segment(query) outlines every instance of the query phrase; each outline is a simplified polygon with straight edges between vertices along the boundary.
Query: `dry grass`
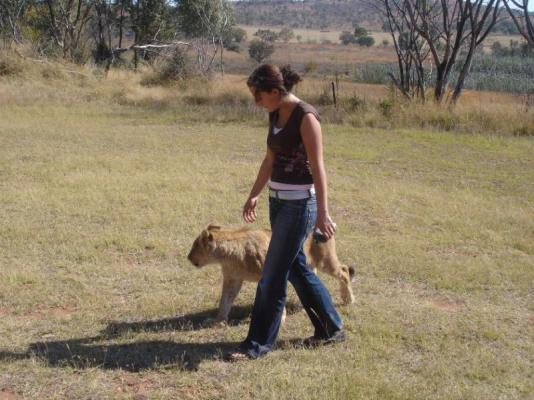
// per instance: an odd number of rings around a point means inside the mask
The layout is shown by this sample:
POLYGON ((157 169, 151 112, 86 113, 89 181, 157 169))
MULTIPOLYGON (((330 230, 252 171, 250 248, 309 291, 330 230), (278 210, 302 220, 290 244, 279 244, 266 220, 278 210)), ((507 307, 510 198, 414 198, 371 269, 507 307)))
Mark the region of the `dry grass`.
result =
MULTIPOLYGON (((383 129, 355 128, 347 124, 324 123, 326 158, 333 218, 339 223, 338 249, 341 259, 357 267, 356 305, 341 308, 349 340, 340 346, 309 351, 295 347, 295 340, 311 334, 306 315, 294 307, 281 332, 280 349, 261 360, 234 365, 222 362, 219 355, 245 337, 254 287, 247 284, 232 315, 237 324, 223 328, 205 328, 201 323, 215 312, 221 277, 215 267, 196 270, 185 259, 193 238, 209 221, 240 226, 240 210, 255 175, 265 144, 265 115, 227 100, 247 96, 242 76, 227 76, 224 81, 164 89, 140 87, 139 76, 114 71, 106 82, 92 75, 82 80, 73 73, 44 83, 36 66, 25 78, 0 79, 0 331, 0 398, 27 399, 170 399, 256 398, 409 399, 528 399, 532 391, 533 314, 532 299, 534 244, 533 138, 455 133, 422 129, 383 129)), ((513 98, 485 93, 493 104, 513 105, 513 98)), ((462 107, 475 109, 484 97, 469 95, 462 107)), ((306 96, 313 96, 316 82, 310 81, 299 89, 306 96)), ((267 226, 265 199, 261 200, 259 225, 267 226)), ((367 86, 350 86, 370 95, 379 89, 367 86)), ((335 281, 324 278, 338 302, 335 281)), ((291 291, 290 303, 298 302, 291 291)))

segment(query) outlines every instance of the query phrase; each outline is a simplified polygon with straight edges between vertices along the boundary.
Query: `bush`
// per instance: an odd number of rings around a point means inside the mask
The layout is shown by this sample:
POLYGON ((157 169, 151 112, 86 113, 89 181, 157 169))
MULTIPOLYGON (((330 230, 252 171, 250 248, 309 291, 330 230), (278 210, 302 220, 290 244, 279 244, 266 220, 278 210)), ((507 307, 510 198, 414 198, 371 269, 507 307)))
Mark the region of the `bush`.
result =
POLYGON ((192 67, 189 61, 186 50, 185 50, 177 46, 172 52, 170 57, 167 62, 165 62, 162 68, 161 73, 163 79, 168 81, 175 80, 183 80, 188 78, 193 75, 192 71, 192 67))
POLYGON ((181 48, 177 47, 169 53, 164 53, 155 63, 155 72, 143 78, 141 84, 146 86, 163 85, 188 79, 195 76, 194 69, 188 56, 187 51, 181 48))
POLYGON ((383 99, 385 100, 380 101, 378 105, 379 110, 383 116, 387 117, 387 118, 391 117, 393 109, 394 104, 392 100, 388 99, 383 99))
POLYGON ((352 33, 347 31, 343 31, 340 36, 339 39, 343 45, 347 45, 355 42, 355 37, 352 33))
POLYGON ((313 61, 308 61, 304 66, 304 72, 307 73, 312 73, 316 71, 317 71, 318 67, 319 66, 317 62, 313 61))
POLYGON ((11 58, 7 56, 2 56, 0 59, 0 77, 5 76, 14 76, 19 75, 22 71, 23 69, 21 64, 16 62, 11 58))
POLYGON ((525 124, 520 126, 515 129, 514 128, 513 135, 516 136, 525 137, 534 136, 534 124, 530 124, 530 125, 525 124))
POLYGON ((358 110, 363 111, 367 109, 367 104, 365 100, 354 94, 349 98, 348 99, 348 106, 351 111, 355 111, 358 110))
POLYGON ((269 30, 270 29, 258 29, 253 35, 259 37, 262 41, 271 42, 275 42, 279 37, 277 32, 269 30))
POLYGON ((356 39, 356 43, 361 46, 370 47, 371 47, 374 45, 375 41, 373 37, 369 36, 361 36, 356 39))
POLYGON ((253 59, 259 63, 268 58, 274 53, 274 45, 263 40, 255 39, 250 42, 249 49, 249 56, 253 59))

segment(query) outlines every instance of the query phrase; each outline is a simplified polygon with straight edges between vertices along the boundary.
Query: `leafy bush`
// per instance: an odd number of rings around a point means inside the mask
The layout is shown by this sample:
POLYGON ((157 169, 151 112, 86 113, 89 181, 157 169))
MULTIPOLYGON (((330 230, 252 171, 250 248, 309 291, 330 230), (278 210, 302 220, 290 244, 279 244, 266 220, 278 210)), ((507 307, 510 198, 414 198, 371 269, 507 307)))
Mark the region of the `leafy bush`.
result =
POLYGON ((375 41, 373 37, 369 36, 361 36, 356 39, 356 43, 361 46, 370 47, 371 47, 374 45, 375 41))
POLYGON ((304 72, 307 73, 314 73, 312 72, 318 71, 317 70, 319 66, 317 62, 313 61, 308 61, 304 66, 304 72))
POLYGON ((0 77, 5 76, 14 76, 19 75, 22 71, 23 69, 21 64, 16 62, 11 58, 8 57, 10 56, 2 56, 0 59, 0 77))
POLYGON ((273 54, 275 50, 273 44, 259 39, 255 39, 250 42, 249 47, 249 56, 253 59, 259 63, 268 58, 273 54))
POLYGON ((388 99, 383 99, 385 100, 380 101, 378 105, 378 107, 382 115, 386 117, 390 117, 392 114, 394 104, 392 100, 388 99))
POLYGON ((340 35, 339 39, 343 45, 347 45, 353 43, 354 43, 355 38, 353 33, 347 31, 343 31, 340 35))

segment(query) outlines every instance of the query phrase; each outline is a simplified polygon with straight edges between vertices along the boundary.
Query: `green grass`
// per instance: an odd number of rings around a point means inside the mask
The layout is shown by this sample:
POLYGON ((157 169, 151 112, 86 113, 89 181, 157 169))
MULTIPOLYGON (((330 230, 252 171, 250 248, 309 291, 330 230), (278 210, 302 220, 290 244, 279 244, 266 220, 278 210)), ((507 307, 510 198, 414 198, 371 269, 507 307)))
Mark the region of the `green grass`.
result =
MULTIPOLYGON (((348 331, 348 341, 336 347, 309 350, 297 349, 293 341, 311 335, 311 326, 303 312, 294 307, 280 333, 280 348, 261 360, 236 364, 222 363, 219 355, 244 338, 255 285, 245 285, 232 316, 240 322, 225 328, 204 328, 201 321, 215 314, 220 288, 220 273, 215 265, 198 271, 185 258, 195 235, 210 222, 240 226, 240 211, 257 171, 265 146, 265 125, 221 116, 207 118, 223 122, 198 122, 213 108, 200 106, 188 108, 118 104, 111 97, 97 96, 84 87, 66 88, 68 95, 40 90, 35 101, 27 86, 0 81, 8 96, 0 111, 0 394, 17 398, 169 399, 255 398, 268 399, 528 399, 532 392, 534 240, 534 141, 528 137, 503 137, 408 130, 373 130, 326 124, 324 128, 331 211, 339 227, 338 250, 341 259, 357 268, 356 305, 339 307, 348 331)), ((258 226, 268 226, 265 194, 260 206, 258 226)), ((336 282, 323 276, 337 303, 341 303, 336 282)), ((291 289, 290 304, 299 303, 291 289)))

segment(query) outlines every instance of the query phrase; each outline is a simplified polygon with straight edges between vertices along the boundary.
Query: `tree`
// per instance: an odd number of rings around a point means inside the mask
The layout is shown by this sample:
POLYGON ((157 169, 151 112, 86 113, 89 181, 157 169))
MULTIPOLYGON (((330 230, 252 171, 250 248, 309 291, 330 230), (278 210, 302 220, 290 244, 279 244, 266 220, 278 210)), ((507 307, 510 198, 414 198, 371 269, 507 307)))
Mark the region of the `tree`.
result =
POLYGON ((370 47, 371 47, 374 45, 375 41, 373 37, 369 36, 361 36, 356 39, 356 43, 361 46, 370 47))
POLYGON ((506 8, 514 22, 519 32, 531 46, 534 46, 534 18, 533 13, 529 12, 529 0, 503 0, 506 8), (516 11, 511 8, 510 4, 514 6, 519 10, 516 11))
POLYGON ((80 47, 86 38, 84 34, 86 25, 91 17, 91 11, 93 3, 82 0, 46 0, 48 11, 50 33, 57 45, 62 49, 63 57, 75 61, 80 47))
POLYGON ((187 37, 192 39, 191 44, 196 50, 197 56, 197 66, 202 73, 208 73, 211 69, 216 55, 220 50, 220 64, 221 72, 224 73, 223 55, 224 45, 224 39, 229 33, 235 24, 231 7, 227 0, 181 0, 178 4, 178 12, 180 29, 187 37))
POLYGON ((277 35, 279 39, 283 41, 285 43, 289 42, 294 37, 294 33, 292 29, 287 27, 283 27, 277 35))
POLYGON ((344 31, 340 34, 339 39, 343 45, 347 45, 353 43, 354 43, 355 39, 354 34, 350 32, 346 31, 344 31))
POLYGON ((224 48, 230 51, 234 51, 239 52, 240 48, 239 44, 244 40, 246 36, 246 32, 244 29, 237 27, 233 27, 225 33, 223 38, 223 42, 224 48))
POLYGON ((501 0, 388 0, 395 9, 402 10, 402 17, 411 30, 413 29, 423 40, 430 53, 431 58, 436 68, 436 80, 434 90, 434 95, 436 102, 441 103, 445 98, 453 70, 459 71, 451 99, 451 103, 456 103, 462 92, 466 78, 470 70, 474 54, 494 27, 499 15, 501 0))
POLYGON ((0 3, 0 35, 13 40, 16 42, 20 42, 22 38, 21 33, 20 23, 30 2, 29 0, 2 0, 0 3))
POLYGON ((426 88, 428 81, 428 74, 425 68, 425 63, 429 53, 424 41, 407 16, 407 2, 402 0, 380 0, 372 3, 385 17, 384 27, 390 33, 397 58, 398 71, 397 75, 390 74, 390 78, 394 84, 406 98, 410 99, 419 98, 423 103, 426 99, 426 88))
POLYGON ((251 58, 260 63, 271 56, 274 52, 274 46, 272 43, 259 39, 253 39, 249 45, 249 54, 251 58))
POLYGON ((262 40, 268 42, 275 42, 279 37, 277 32, 267 29, 257 29, 259 30, 254 33, 254 36, 256 36, 262 40))
POLYGON ((368 31, 364 28, 356 24, 354 27, 354 36, 357 38, 362 37, 369 36, 368 31))

